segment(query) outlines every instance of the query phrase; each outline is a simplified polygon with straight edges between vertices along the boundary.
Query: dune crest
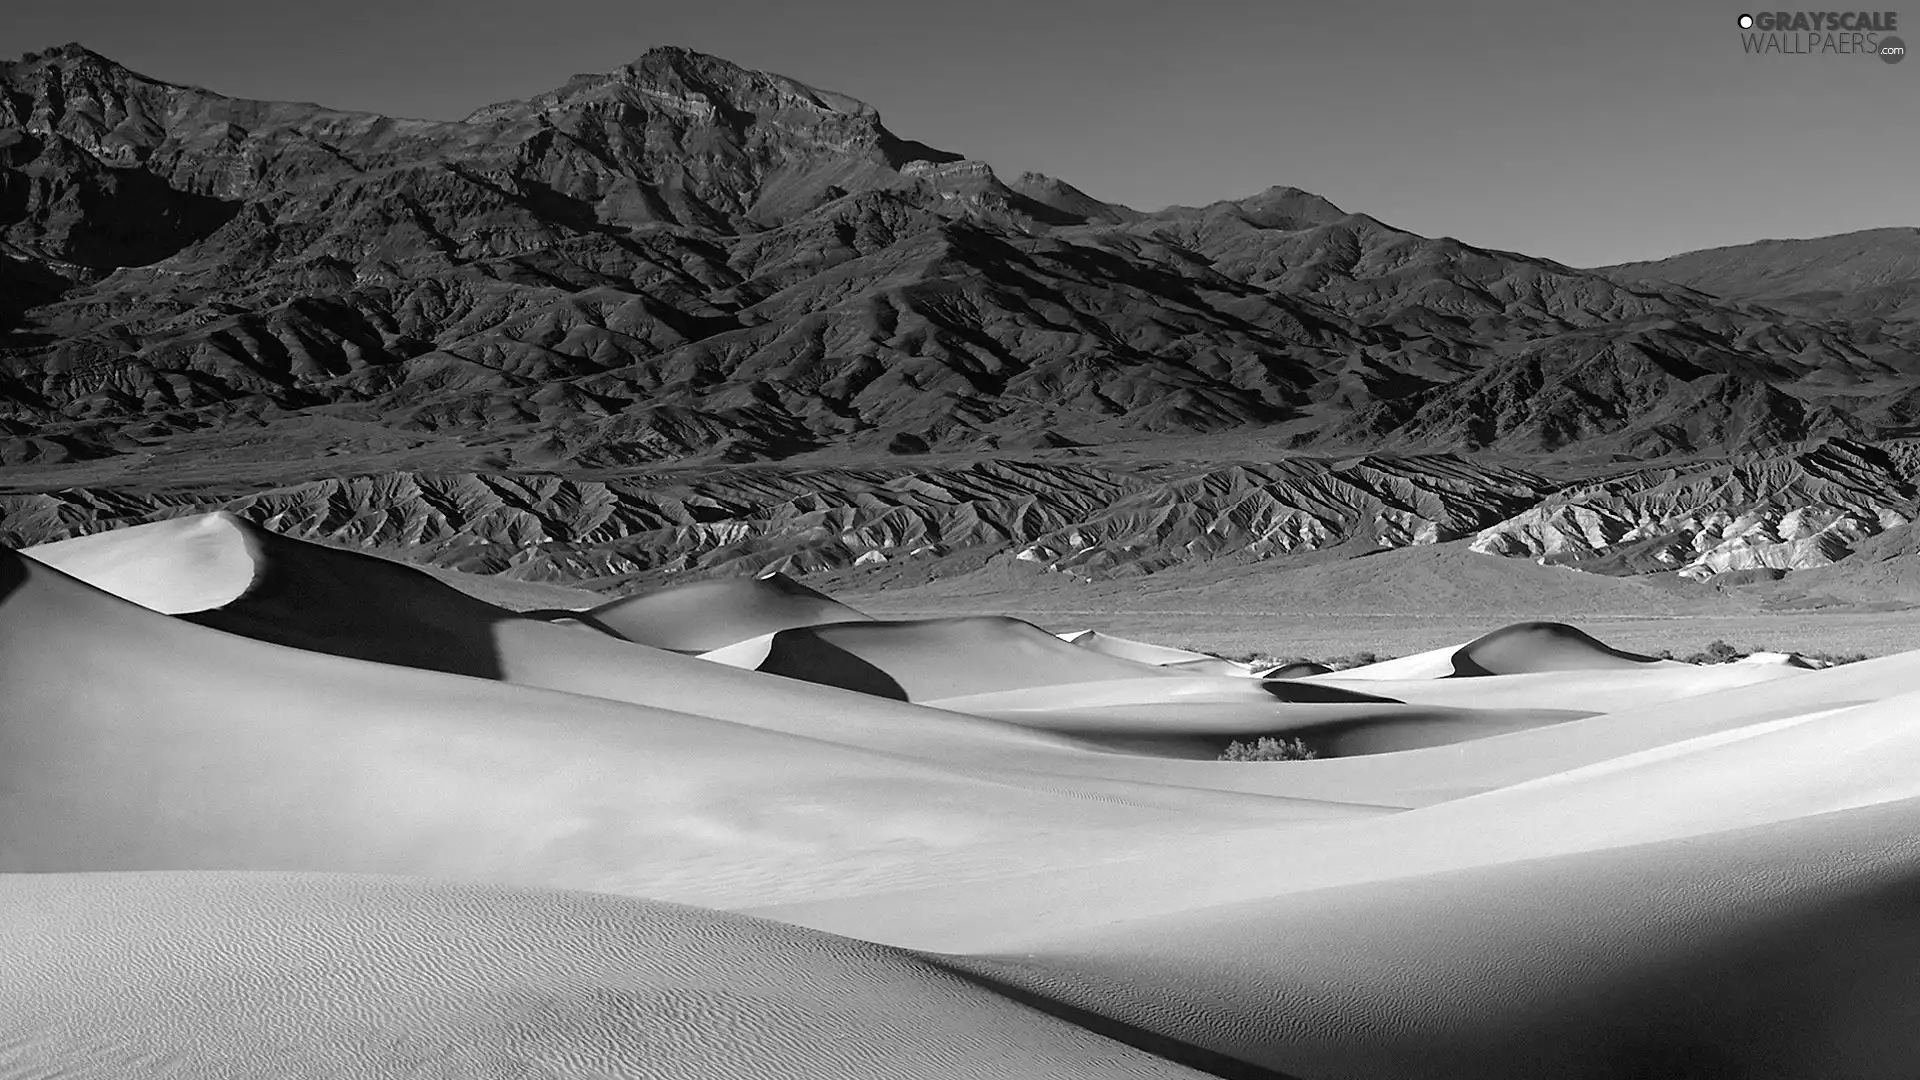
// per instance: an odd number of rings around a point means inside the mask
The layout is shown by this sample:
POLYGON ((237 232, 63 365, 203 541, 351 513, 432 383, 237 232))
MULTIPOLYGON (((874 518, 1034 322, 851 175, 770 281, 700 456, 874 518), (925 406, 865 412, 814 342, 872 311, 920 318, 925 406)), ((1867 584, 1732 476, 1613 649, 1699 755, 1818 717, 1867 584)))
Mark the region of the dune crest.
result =
POLYGON ((29 547, 20 553, 129 601, 168 614, 199 612, 221 607, 242 597, 255 583, 261 570, 260 538, 265 535, 235 515, 223 511, 156 522, 29 547))

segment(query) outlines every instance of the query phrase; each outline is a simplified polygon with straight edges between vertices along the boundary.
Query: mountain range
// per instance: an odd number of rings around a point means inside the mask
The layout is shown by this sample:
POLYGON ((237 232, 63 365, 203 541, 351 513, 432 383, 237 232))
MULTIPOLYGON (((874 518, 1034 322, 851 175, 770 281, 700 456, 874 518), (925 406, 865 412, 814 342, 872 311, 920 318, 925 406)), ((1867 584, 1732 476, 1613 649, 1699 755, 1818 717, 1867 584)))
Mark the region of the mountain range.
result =
POLYGON ((1137 212, 1033 172, 1006 181, 984 163, 895 135, 867 103, 677 47, 449 122, 236 99, 143 76, 75 44, 0 66, 0 539, 23 544, 217 504, 302 534, 526 577, 602 581, 689 570, 825 567, 986 552, 1081 575, 1150 572, 1190 559, 1470 540, 1475 549, 1614 573, 1716 574, 1825 565, 1916 515, 1913 437, 1920 436, 1920 229, 1898 228, 1689 253, 1666 260, 1589 269, 1412 233, 1288 186, 1202 206, 1137 212))

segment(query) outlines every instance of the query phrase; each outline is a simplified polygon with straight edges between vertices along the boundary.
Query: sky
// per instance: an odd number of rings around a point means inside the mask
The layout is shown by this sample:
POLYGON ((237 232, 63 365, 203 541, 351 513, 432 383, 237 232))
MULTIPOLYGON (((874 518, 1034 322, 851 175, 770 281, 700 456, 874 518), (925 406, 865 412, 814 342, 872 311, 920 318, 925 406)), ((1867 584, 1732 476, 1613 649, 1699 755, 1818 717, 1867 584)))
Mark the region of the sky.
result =
MULTIPOLYGON (((243 97, 304 101, 406 116, 453 120, 486 103, 535 95, 579 73, 610 71, 656 45, 682 45, 870 102, 896 134, 987 161, 1006 178, 1030 169, 1059 177, 1097 197, 1147 210, 1247 196, 1278 184, 1302 188, 1405 229, 1589 267, 1700 248, 1920 222, 1920 59, 1889 65, 1871 56, 1746 54, 1736 21, 1745 7, 1692 0, 1293 3, 1286 0, 673 0, 307 0, 6 0, 0 11, 0 57, 76 41, 147 75, 243 97)), ((1896 30, 1920 44, 1920 7, 1896 30)))

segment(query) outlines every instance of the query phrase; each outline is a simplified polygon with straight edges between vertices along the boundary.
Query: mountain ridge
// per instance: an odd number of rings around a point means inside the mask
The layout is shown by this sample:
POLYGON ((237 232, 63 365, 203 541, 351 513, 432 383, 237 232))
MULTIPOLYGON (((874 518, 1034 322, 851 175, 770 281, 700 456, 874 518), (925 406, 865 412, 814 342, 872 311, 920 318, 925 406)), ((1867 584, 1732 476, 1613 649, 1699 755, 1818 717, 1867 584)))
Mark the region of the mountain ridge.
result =
POLYGON ((1098 201, 1064 180, 1028 173, 1005 182, 988 164, 896 136, 859 100, 674 46, 524 100, 483 105, 461 121, 424 121, 235 98, 142 76, 76 45, 0 67, 0 276, 13 300, 0 307, 0 489, 115 488, 114 476, 208 466, 245 487, 304 470, 316 482, 362 460, 391 472, 595 476, 833 458, 903 469, 944 454, 1129 454, 1172 439, 1253 442, 1270 457, 1367 453, 1485 455, 1581 474, 1633 461, 1763 456, 1826 440, 1886 441, 1920 432, 1920 323, 1817 299, 1734 296, 1617 267, 1595 270, 1408 232, 1295 187, 1149 213, 1098 201))

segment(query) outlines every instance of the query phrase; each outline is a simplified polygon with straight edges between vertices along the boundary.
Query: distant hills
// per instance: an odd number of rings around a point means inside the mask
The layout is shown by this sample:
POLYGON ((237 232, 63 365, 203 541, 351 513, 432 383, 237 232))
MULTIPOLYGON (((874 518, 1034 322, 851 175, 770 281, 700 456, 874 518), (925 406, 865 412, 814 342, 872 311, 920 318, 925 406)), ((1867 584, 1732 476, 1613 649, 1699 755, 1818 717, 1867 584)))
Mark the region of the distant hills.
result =
POLYGON ((1868 230, 1808 240, 1766 240, 1750 244, 1691 252, 1660 261, 1632 263, 1603 268, 1603 272, 1624 280, 1646 279, 1680 284, 1727 299, 1753 301, 1786 311, 1813 316, 1864 322, 1878 320, 1908 328, 1920 318, 1920 228, 1904 227, 1868 230))
MULTIPOLYGON (((1565 520, 1588 503, 1543 501, 1585 483, 1607 521, 1634 520, 1633 492, 1660 483, 1604 479, 1655 463, 1694 475, 1820 458, 1905 462, 1888 447, 1920 431, 1920 234, 1910 228, 1750 245, 1596 270, 1414 234, 1294 188, 1150 214, 1098 201, 1064 180, 1028 173, 1006 182, 984 164, 895 135, 867 103, 680 48, 654 49, 625 67, 442 123, 235 98, 148 78, 73 44, 0 66, 0 489, 17 493, 0 532, 33 539, 198 504, 343 484, 334 513, 375 513, 384 492, 421 492, 354 536, 389 542, 392 521, 489 520, 456 492, 484 490, 560 529, 529 540, 578 548, 518 558, 523 572, 625 574, 726 562, 836 563, 969 547, 973 535, 1046 563, 1139 571, 1186 558, 1502 532, 1482 547, 1542 555, 1514 514, 1565 520), (992 504, 1005 469, 1044 473, 979 522, 949 520, 956 507, 992 504), (844 542, 845 523, 894 512, 923 522, 880 528, 893 547, 844 542), (532 488, 608 500, 611 527, 580 503, 548 516, 532 488), (690 484, 709 494, 651 519, 647 493, 690 484), (1342 462, 1359 455, 1383 478, 1354 483, 1342 462), (809 518, 811 531, 716 523, 809 518), (810 489, 813 509, 777 508, 810 489)), ((1816 533, 1764 541, 1830 557, 1911 513, 1911 474, 1894 465, 1883 490, 1818 505, 1816 533)), ((1617 571, 1711 565, 1698 550, 1605 563, 1612 541, 1576 553, 1617 571)), ((482 553, 536 534, 462 523, 455 548, 482 553)), ((1664 511, 1609 530, 1638 543, 1692 532, 1664 511)), ((1726 514, 1792 512, 1758 485, 1726 514)))

